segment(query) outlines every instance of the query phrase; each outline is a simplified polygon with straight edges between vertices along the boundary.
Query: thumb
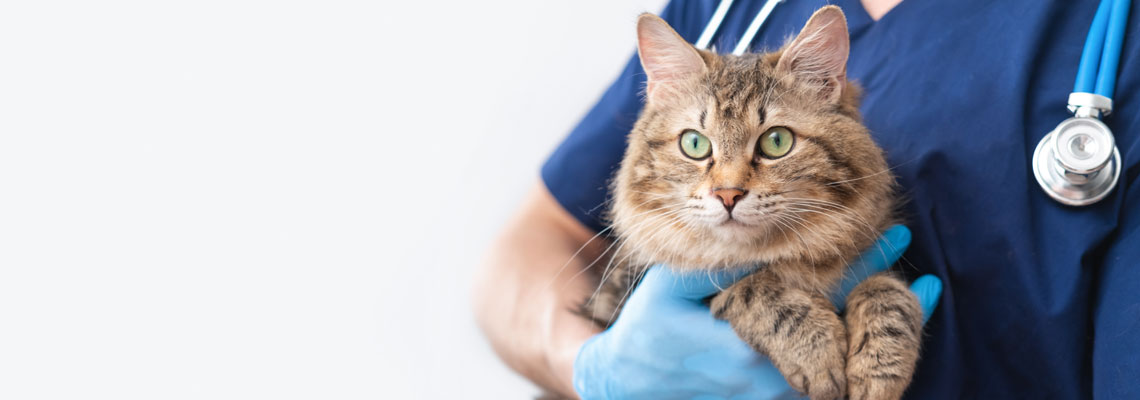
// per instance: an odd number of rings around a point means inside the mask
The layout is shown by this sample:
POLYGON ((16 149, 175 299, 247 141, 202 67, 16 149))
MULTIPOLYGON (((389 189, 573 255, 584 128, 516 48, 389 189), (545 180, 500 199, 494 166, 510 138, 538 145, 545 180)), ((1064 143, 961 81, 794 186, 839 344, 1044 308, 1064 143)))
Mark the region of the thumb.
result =
POLYGON ((701 300, 727 288, 740 279, 755 271, 755 267, 736 268, 719 270, 698 270, 680 271, 665 265, 655 265, 647 272, 640 285, 640 289, 672 297, 690 300, 701 300))
POLYGON ((933 275, 927 274, 918 278, 911 284, 910 289, 915 294, 918 299, 923 312, 923 323, 925 324, 932 314, 938 303, 942 292, 942 283, 940 279, 933 275))

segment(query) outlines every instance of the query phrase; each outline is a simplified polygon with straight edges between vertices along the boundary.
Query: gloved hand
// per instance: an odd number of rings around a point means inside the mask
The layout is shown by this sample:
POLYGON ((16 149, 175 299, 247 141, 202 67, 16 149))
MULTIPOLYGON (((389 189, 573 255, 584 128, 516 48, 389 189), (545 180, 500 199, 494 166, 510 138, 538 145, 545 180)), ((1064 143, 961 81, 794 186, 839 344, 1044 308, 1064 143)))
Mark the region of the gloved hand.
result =
MULTIPOLYGON (((763 399, 798 398, 798 394, 788 386, 780 372, 762 355, 754 351, 736 335, 727 322, 715 319, 703 300, 750 273, 750 269, 713 273, 680 273, 660 265, 651 268, 628 300, 614 326, 585 342, 574 361, 574 388, 583 399, 664 399, 668 398, 719 399, 763 399)), ((902 226, 894 226, 854 264, 850 270, 856 274, 843 282, 839 305, 856 284, 872 274, 884 270, 898 259, 910 243, 910 231, 902 226)), ((931 275, 924 275, 910 285, 922 305, 925 321, 936 306, 941 293, 941 280, 931 275)))

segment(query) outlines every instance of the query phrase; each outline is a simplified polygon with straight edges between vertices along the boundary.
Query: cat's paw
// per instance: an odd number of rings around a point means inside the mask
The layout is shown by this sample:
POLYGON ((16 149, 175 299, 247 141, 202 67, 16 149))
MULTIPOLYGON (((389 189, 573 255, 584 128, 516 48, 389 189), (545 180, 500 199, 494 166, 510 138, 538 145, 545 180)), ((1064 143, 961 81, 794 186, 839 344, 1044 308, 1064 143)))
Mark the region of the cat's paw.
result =
POLYGON ((857 339, 853 338, 847 361, 847 372, 848 392, 851 400, 885 400, 900 399, 909 384, 911 375, 917 356, 917 352, 907 351, 895 351, 891 348, 882 348, 874 339, 866 340, 871 334, 863 334, 857 339))
POLYGON ((812 366, 798 367, 784 376, 790 387, 798 392, 803 393, 813 400, 831 400, 844 398, 847 387, 847 376, 844 372, 844 367, 831 365, 832 366, 812 366))
POLYGON ((885 400, 900 399, 909 383, 909 379, 890 373, 877 373, 863 366, 869 361, 874 362, 868 357, 858 357, 849 361, 847 372, 848 391, 850 400, 885 400))
POLYGON ((922 323, 922 312, 916 297, 902 282, 887 275, 879 275, 868 279, 856 287, 848 299, 848 305, 845 317, 850 340, 847 359, 848 392, 852 400, 888 400, 901 398, 913 375, 919 354, 922 323))
POLYGON ((817 353, 810 356, 811 361, 802 364, 788 369, 784 374, 785 378, 791 387, 797 391, 808 396, 813 400, 829 400, 842 399, 845 395, 848 385, 845 370, 845 361, 842 353, 826 348, 820 348, 817 353))
POLYGON ((710 307, 715 317, 728 320, 740 337, 754 349, 766 355, 783 376, 791 388, 815 400, 832 400, 844 398, 848 386, 846 373, 847 329, 828 299, 820 295, 789 287, 776 277, 761 273, 744 279, 712 299, 710 307))
MULTIPOLYGON (((848 386, 846 368, 847 359, 846 354, 847 346, 846 329, 833 311, 821 308, 812 308, 803 319, 799 329, 792 329, 795 325, 772 332, 779 336, 785 336, 783 351, 772 352, 774 363, 792 388, 814 400, 827 400, 842 399, 846 395, 848 386)), ((791 317, 788 322, 797 323, 797 318, 791 317)))

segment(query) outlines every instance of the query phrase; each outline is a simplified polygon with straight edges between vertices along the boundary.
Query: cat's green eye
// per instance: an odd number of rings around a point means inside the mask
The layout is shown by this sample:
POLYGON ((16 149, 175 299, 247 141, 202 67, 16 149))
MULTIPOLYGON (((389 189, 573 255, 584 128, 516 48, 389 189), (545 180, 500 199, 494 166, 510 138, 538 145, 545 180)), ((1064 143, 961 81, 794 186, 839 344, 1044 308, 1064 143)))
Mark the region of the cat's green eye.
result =
POLYGON ((793 146, 795 139, 794 134, 787 127, 772 127, 760 136, 757 146, 758 153, 763 157, 771 159, 776 159, 784 156, 789 153, 793 146))
POLYGON ((694 130, 685 130, 680 137, 680 147, 682 151, 686 156, 695 160, 700 160, 708 157, 711 153, 711 141, 705 136, 694 130))

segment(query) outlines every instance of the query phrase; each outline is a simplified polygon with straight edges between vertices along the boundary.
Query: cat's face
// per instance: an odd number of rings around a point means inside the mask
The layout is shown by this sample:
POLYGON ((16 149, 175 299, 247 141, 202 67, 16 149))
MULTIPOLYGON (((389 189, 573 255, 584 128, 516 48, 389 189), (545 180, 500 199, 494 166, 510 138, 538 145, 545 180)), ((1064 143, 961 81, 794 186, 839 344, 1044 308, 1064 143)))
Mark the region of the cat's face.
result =
POLYGON ((815 14, 802 33, 781 52, 734 57, 696 51, 655 16, 643 16, 639 23, 639 50, 649 78, 647 105, 630 138, 630 145, 615 183, 615 201, 611 216, 620 237, 642 262, 665 262, 675 266, 711 268, 774 260, 785 257, 809 257, 847 254, 865 245, 877 235, 889 213, 892 179, 882 155, 858 120, 855 87, 846 83, 845 72, 848 45, 845 21, 838 9, 815 14))

